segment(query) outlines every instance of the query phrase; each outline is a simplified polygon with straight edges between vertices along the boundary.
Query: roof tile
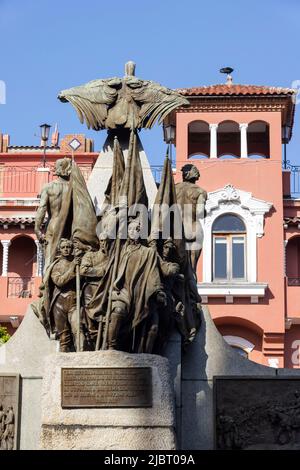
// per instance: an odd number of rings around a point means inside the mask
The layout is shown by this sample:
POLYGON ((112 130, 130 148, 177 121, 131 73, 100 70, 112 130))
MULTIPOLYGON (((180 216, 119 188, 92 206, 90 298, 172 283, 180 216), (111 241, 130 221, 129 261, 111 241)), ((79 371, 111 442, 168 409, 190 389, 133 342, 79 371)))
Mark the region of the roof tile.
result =
POLYGON ((217 84, 215 85, 177 89, 177 91, 183 95, 188 96, 206 96, 210 95, 221 96, 227 95, 236 96, 245 96, 249 95, 253 96, 262 95, 295 95, 297 92, 297 90, 290 88, 274 87, 251 85, 229 84, 231 85, 223 84, 217 84))

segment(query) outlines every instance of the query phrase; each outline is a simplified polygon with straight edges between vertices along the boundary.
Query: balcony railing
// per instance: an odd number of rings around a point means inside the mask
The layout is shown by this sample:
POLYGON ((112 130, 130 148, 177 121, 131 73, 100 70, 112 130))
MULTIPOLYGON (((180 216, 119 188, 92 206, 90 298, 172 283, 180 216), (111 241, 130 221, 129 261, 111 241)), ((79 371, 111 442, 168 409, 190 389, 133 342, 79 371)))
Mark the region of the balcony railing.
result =
POLYGON ((300 278, 288 278, 288 286, 300 286, 300 278))
POLYGON ((300 166, 298 165, 293 165, 288 161, 287 161, 285 167, 283 164, 283 168, 290 171, 290 175, 291 193, 294 197, 300 197, 300 166))
POLYGON ((8 288, 7 297, 12 298, 30 298, 33 296, 34 292, 34 278, 32 277, 9 277, 8 280, 8 285, 7 283, 8 288))
POLYGON ((36 168, 32 167, 2 167, 0 170, 0 192, 5 194, 14 193, 35 193, 37 190, 37 175, 36 168))
MULTIPOLYGON (((38 179, 37 167, 27 166, 29 167, 8 167, 4 166, 0 168, 0 194, 8 194, 12 193, 16 194, 18 193, 29 194, 33 193, 34 194, 38 192, 38 179)), ((81 166, 80 169, 86 181, 91 173, 91 166, 81 166)), ((54 173, 54 166, 50 165, 49 181, 51 181, 55 178, 54 173)))

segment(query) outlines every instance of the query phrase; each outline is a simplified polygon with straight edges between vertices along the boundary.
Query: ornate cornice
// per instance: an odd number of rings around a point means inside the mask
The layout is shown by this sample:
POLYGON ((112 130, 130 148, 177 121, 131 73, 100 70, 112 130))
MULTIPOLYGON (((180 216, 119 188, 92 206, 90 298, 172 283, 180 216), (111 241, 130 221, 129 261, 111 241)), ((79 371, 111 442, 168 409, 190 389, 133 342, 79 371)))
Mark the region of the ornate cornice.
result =
POLYGON ((187 107, 181 107, 177 108, 176 113, 206 112, 232 112, 230 111, 239 112, 266 112, 283 111, 287 109, 287 101, 286 97, 281 98, 275 97, 270 98, 250 97, 223 97, 197 98, 190 98, 190 105, 187 107))
POLYGON ((236 189, 232 184, 227 184, 225 187, 212 192, 209 192, 206 204, 206 211, 207 215, 204 223, 211 226, 214 219, 218 216, 227 212, 231 212, 239 215, 255 227, 256 237, 262 237, 264 233, 264 215, 269 212, 272 206, 272 203, 252 197, 252 193, 236 189))

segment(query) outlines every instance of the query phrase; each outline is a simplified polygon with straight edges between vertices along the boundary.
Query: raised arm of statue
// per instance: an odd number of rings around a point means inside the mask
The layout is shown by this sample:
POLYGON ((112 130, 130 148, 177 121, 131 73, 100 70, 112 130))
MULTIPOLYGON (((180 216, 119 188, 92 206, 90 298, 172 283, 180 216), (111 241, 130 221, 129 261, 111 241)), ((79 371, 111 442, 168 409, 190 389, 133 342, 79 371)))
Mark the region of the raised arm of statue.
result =
POLYGON ((48 203, 48 197, 49 199, 47 188, 48 187, 44 187, 42 191, 41 196, 40 203, 36 214, 35 225, 35 233, 39 241, 42 242, 45 240, 45 235, 41 230, 42 225, 44 221, 44 219, 47 213, 48 203))

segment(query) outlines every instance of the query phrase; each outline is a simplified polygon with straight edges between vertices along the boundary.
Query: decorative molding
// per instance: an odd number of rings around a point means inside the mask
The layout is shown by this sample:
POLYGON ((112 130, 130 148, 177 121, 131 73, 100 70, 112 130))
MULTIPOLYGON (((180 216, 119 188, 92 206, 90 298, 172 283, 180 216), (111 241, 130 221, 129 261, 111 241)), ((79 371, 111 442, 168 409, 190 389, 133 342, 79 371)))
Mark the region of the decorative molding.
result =
POLYGON ((249 97, 245 96, 241 97, 236 97, 232 96, 224 97, 187 97, 191 104, 187 107, 180 107, 176 109, 176 113, 207 112, 276 112, 280 111, 285 114, 289 105, 287 102, 287 97, 280 98, 276 97, 249 97))
POLYGON ((257 237, 261 238, 264 234, 264 215, 269 212, 272 207, 272 203, 252 197, 252 193, 237 189, 232 184, 227 184, 222 188, 208 193, 208 197, 206 203, 206 216, 204 220, 199 220, 202 224, 204 233, 203 254, 203 283, 212 283, 212 227, 214 222, 218 217, 227 213, 233 214, 241 218, 245 223, 247 235, 247 251, 246 258, 247 280, 251 283, 256 283, 257 277, 257 255, 257 237))
POLYGON ((236 283, 215 283, 211 282, 209 283, 198 283, 198 291, 201 297, 203 296, 212 297, 222 297, 229 298, 227 303, 232 303, 230 301, 230 297, 258 297, 264 297, 268 284, 266 283, 248 283, 246 282, 238 284, 236 283))

